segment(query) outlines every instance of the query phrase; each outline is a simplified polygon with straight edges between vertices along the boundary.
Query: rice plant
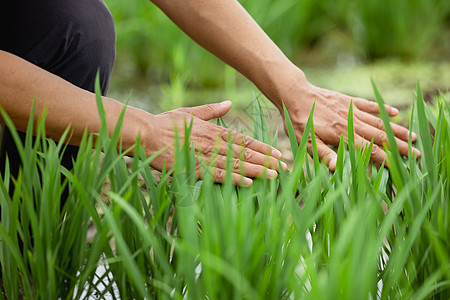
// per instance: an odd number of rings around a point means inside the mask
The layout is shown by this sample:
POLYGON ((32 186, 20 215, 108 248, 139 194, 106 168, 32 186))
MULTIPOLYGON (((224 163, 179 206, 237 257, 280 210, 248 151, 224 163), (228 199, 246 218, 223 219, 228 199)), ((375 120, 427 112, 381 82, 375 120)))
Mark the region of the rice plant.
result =
MULTIPOLYGON (((251 187, 235 187, 230 176, 231 161, 225 184, 215 184, 208 172, 209 164, 203 163, 205 177, 201 181, 195 178, 195 158, 188 139, 177 141, 176 166, 155 176, 148 163, 155 157, 146 157, 138 141, 134 147, 135 158, 129 169, 123 159, 129 149, 120 149, 120 120, 111 138, 104 127, 97 135, 85 134, 73 170, 64 169, 59 162, 66 135, 58 143, 45 138, 45 128, 42 122, 36 127, 36 139, 31 138, 33 130, 31 121, 24 145, 17 141, 24 165, 17 178, 11 178, 7 170, 0 182, 1 217, 0 230, 0 259, 3 282, 2 299, 16 299, 20 296, 29 299, 82 299, 89 295, 110 299, 242 299, 385 299, 400 298, 423 299, 448 299, 450 295, 450 231, 449 184, 450 160, 446 151, 450 146, 450 108, 447 100, 439 96, 438 114, 434 115, 424 102, 419 87, 409 126, 419 135, 415 146, 422 152, 421 159, 400 157, 381 97, 374 84, 374 90, 389 139, 389 169, 370 163, 371 146, 363 149, 352 140, 353 125, 351 107, 349 114, 349 140, 339 143, 336 172, 331 172, 319 160, 315 146, 311 157, 307 152, 307 136, 315 131, 311 114, 299 145, 293 134, 289 135, 295 160, 291 170, 281 172, 276 180, 256 178, 251 187), (69 189, 69 198, 60 206, 59 197, 65 186, 69 189), (97 234, 90 240, 86 239, 88 226, 95 227, 97 234), (11 198, 8 191, 11 180, 15 188, 11 198), (110 188, 103 188, 106 180, 110 188)), ((269 136, 262 108, 254 98, 254 137, 276 146, 277 138, 269 136)), ((99 113, 105 125, 105 114, 98 96, 99 113)), ((191 126, 187 123, 184 136, 189 136, 191 126)), ((3 114, 8 125, 14 133, 12 122, 3 114)), ((288 132, 294 132, 287 114, 288 132)))
POLYGON ((374 59, 384 57, 417 58, 422 57, 429 53, 429 50, 438 46, 439 39, 445 27, 445 19, 450 11, 450 2, 439 0, 428 1, 422 0, 376 1, 368 0, 370 1, 355 0, 354 3, 353 18, 348 19, 349 23, 349 28, 353 30, 355 40, 362 45, 369 59, 374 59))

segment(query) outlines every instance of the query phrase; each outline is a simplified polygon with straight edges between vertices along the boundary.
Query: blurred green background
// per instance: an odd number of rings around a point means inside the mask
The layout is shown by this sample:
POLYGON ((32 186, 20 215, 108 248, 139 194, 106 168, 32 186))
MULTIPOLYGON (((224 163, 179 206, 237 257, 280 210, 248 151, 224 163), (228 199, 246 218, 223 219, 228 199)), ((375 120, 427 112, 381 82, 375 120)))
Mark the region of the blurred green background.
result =
MULTIPOLYGON (((387 103, 394 104, 405 112, 412 102, 417 80, 419 80, 427 100, 431 101, 438 90, 447 94, 450 86, 450 1, 445 0, 262 0, 246 0, 240 2, 292 61, 304 70, 309 81, 322 87, 373 100, 370 78, 375 80, 387 103)), ((259 94, 258 90, 248 81, 192 41, 180 30, 155 6, 149 1, 105 0, 115 18, 117 34, 117 58, 109 95, 124 102, 132 92, 129 104, 157 113, 185 105, 195 105, 231 99, 235 106, 230 114, 238 114, 252 102, 252 91, 259 94)))

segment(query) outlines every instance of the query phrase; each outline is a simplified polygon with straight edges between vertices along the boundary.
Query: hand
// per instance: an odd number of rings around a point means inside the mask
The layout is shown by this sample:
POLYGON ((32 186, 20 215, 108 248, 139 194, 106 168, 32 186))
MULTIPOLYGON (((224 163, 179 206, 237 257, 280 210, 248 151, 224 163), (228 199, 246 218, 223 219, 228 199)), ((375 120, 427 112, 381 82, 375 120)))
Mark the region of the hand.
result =
MULTIPOLYGON (((296 131, 297 140, 300 140, 313 104, 316 99, 314 118, 314 125, 319 156, 326 161, 329 167, 334 171, 336 163, 336 154, 326 145, 338 145, 342 133, 347 138, 347 122, 349 105, 352 97, 316 87, 308 83, 302 71, 295 66, 270 39, 245 10, 237 1, 222 1, 216 0, 202 1, 200 6, 198 1, 175 0, 169 1, 151 0, 158 6, 185 32, 192 37, 195 41, 233 67, 254 83, 280 110, 283 116, 282 101, 285 103, 296 131), (183 4, 183 10, 178 8, 183 4)), ((374 145, 371 158, 374 162, 382 163, 386 158, 386 154, 383 150, 382 146, 387 140, 383 125, 380 119, 371 114, 378 113, 378 104, 359 98, 353 98, 353 104, 355 136, 355 144, 366 146, 373 137, 374 145)), ((400 152, 403 156, 408 154, 408 129, 392 123, 392 128, 396 137, 400 152)), ((386 106, 389 115, 394 116, 399 113, 393 107, 386 106)), ((421 155, 418 150, 414 149, 416 156, 421 155)), ((412 140, 416 140, 416 135, 412 134, 412 140)), ((311 143, 307 149, 312 152, 311 143)))
MULTIPOLYGON (((184 130, 185 124, 189 125, 192 120, 193 123, 190 140, 194 148, 198 160, 201 153, 208 164, 216 151, 217 157, 214 167, 212 168, 213 176, 216 182, 223 182, 225 178, 229 135, 231 131, 206 121, 223 116, 230 110, 232 104, 229 100, 225 102, 188 108, 181 108, 153 116, 143 142, 148 156, 167 146, 168 148, 152 161, 151 166, 161 171, 165 162, 167 168, 171 168, 175 163, 174 149, 175 125, 178 129, 181 144, 184 140, 184 130)), ((269 178, 276 178, 279 170, 278 161, 281 157, 281 152, 271 146, 244 135, 232 131, 234 157, 232 178, 235 184, 248 186, 252 184, 250 177, 256 177, 265 172, 269 178)), ((201 167, 197 160, 196 168, 196 174, 200 179, 203 175, 201 167)), ((286 163, 281 162, 283 168, 287 169, 286 163)))
MULTIPOLYGON (((387 156, 383 148, 383 143, 389 144, 382 120, 374 115, 379 113, 379 108, 377 103, 360 98, 354 98, 340 93, 317 87, 302 79, 285 95, 285 105, 290 116, 298 142, 300 140, 307 122, 314 101, 316 101, 314 110, 313 121, 317 144, 318 154, 321 160, 325 161, 330 169, 335 171, 337 154, 326 145, 338 145, 342 134, 347 141, 348 131, 348 113, 351 101, 353 102, 353 121, 355 133, 355 146, 368 147, 373 137, 374 141, 371 156, 372 160, 380 164, 384 162, 388 166, 387 156)), ((397 124, 390 123, 400 152, 404 156, 408 156, 408 146, 409 130, 397 124)), ((388 105, 385 105, 388 115, 392 117, 398 115, 398 110, 388 105)), ((311 137, 308 142, 308 152, 312 154, 311 137)), ((420 157, 420 151, 413 147, 416 157, 420 157)), ((416 134, 411 134, 412 141, 416 141, 416 134)))

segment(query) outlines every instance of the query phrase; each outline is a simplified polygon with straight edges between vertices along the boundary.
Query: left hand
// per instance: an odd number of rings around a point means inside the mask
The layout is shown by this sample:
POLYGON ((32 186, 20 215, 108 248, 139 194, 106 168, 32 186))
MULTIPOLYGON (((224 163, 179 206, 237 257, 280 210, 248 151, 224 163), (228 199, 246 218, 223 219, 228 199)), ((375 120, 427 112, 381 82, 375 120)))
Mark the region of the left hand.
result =
MULTIPOLYGON (((192 128, 189 139, 196 156, 196 176, 203 179, 202 168, 198 158, 203 157, 207 163, 211 162, 212 158, 216 157, 215 165, 211 168, 213 179, 217 182, 224 182, 225 178, 230 144, 232 149, 232 172, 231 176, 235 184, 248 186, 252 184, 250 177, 257 177, 265 173, 268 178, 276 178, 278 175, 281 152, 270 146, 240 133, 218 126, 207 121, 224 115, 231 109, 231 101, 192 107, 184 107, 147 118, 148 125, 147 130, 143 130, 142 138, 148 157, 165 147, 169 147, 151 162, 151 167, 161 171, 164 165, 169 169, 176 164, 175 159, 175 128, 177 128, 181 143, 185 139, 184 132, 184 127, 192 122, 192 128), (229 138, 233 139, 229 144, 229 138)), ((287 169, 287 165, 280 161, 282 168, 287 169)))

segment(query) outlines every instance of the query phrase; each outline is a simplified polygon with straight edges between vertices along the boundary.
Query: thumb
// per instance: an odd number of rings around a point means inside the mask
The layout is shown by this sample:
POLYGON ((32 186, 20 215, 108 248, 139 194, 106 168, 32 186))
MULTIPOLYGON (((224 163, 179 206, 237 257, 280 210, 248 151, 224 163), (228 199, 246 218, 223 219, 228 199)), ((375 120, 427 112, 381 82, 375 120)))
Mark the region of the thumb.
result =
POLYGON ((232 103, 232 102, 228 100, 218 103, 208 104, 194 107, 186 108, 182 108, 182 111, 191 114, 196 117, 205 121, 212 120, 210 119, 218 118, 223 116, 231 109, 232 103))

